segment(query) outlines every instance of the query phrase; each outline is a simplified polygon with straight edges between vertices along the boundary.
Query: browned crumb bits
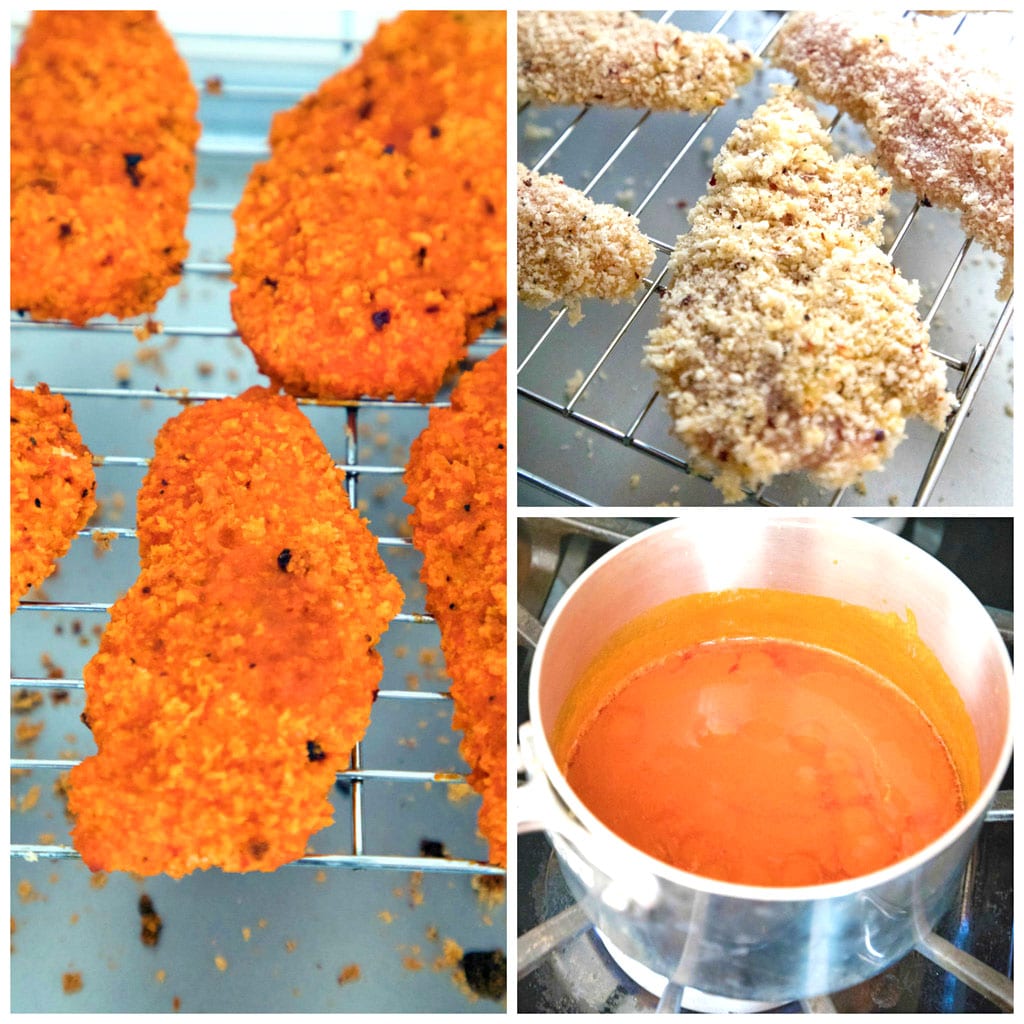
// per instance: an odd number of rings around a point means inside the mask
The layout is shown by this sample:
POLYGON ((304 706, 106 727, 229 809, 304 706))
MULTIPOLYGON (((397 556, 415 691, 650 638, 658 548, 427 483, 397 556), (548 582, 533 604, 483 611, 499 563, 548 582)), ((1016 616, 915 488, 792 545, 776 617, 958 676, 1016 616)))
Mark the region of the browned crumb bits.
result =
POLYGON ((62 977, 62 987, 64 994, 73 994, 82 990, 83 986, 83 980, 80 972, 65 972, 62 977))
POLYGON ((163 925, 161 917, 156 912, 152 900, 147 894, 143 893, 140 897, 138 907, 141 919, 141 925, 140 938, 143 945, 154 947, 158 944, 163 925))
POLYGON ((500 950, 472 951, 464 953, 461 963, 467 983, 474 992, 483 997, 499 1001, 505 997, 507 984, 507 965, 505 953, 500 950))
POLYGON ((361 979, 361 970, 358 964, 353 963, 345 966, 341 969, 338 975, 337 980, 338 985, 341 986, 361 979))

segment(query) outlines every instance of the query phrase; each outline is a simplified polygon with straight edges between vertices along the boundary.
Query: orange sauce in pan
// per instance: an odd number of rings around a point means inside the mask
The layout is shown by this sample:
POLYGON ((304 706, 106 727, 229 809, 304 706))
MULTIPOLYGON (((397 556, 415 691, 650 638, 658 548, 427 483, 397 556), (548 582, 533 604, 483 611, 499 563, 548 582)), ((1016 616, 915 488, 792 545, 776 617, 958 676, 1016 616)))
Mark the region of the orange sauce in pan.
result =
POLYGON ((707 877, 761 886, 813 885, 863 875, 914 854, 953 825, 976 794, 978 769, 974 731, 958 694, 910 621, 826 599, 775 591, 736 591, 718 595, 697 595, 655 610, 612 639, 563 708, 555 750, 569 783, 589 810, 626 841, 663 862, 707 877), (751 626, 759 620, 774 627, 764 636, 751 626))

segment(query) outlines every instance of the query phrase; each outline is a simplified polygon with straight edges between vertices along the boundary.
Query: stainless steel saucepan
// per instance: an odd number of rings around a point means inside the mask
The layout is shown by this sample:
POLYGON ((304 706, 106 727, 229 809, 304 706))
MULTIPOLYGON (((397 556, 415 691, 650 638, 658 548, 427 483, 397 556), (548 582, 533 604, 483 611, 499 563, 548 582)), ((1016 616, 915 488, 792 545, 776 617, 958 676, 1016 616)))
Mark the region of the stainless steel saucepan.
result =
MULTIPOLYGON (((842 990, 874 975, 924 942, 951 901, 985 815, 1011 756, 1011 664, 999 633, 983 606, 950 571, 914 545, 870 524, 842 518, 766 515, 762 510, 694 511, 629 539, 598 561, 569 588, 545 626, 534 657, 529 687, 530 721, 520 729, 520 753, 528 779, 518 790, 519 830, 542 829, 549 833, 569 888, 611 946, 675 986, 729 999, 783 1002, 842 990), (708 879, 664 864, 623 841, 600 822, 574 794, 556 763, 551 744, 556 720, 574 684, 611 634, 649 609, 677 596, 742 587, 770 588, 822 595, 884 612, 913 613, 921 639, 936 654, 962 698, 978 739, 981 791, 954 826, 917 854, 869 875, 819 886, 761 887, 708 879)), ((608 770, 630 772, 630 764, 614 764, 608 770)))

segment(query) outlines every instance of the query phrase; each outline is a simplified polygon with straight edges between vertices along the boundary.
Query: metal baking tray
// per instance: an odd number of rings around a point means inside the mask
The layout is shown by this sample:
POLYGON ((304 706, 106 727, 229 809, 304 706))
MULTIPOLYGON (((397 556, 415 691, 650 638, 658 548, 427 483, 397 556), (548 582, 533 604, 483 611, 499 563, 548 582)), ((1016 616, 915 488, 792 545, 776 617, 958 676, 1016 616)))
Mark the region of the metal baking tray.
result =
MULTIPOLYGON (((369 732, 332 794, 336 823, 312 839, 314 854, 270 874, 230 875, 213 870, 181 879, 91 875, 69 847, 69 822, 55 785, 70 763, 92 752, 92 738, 78 718, 83 706, 82 668, 96 649, 108 606, 136 579, 138 559, 134 530, 135 499, 158 428, 184 404, 237 393, 264 380, 234 330, 229 310, 228 256, 234 234, 231 213, 254 161, 265 156, 269 119, 353 58, 384 12, 253 11, 242 26, 222 12, 168 12, 165 18, 201 92, 198 172, 188 227, 191 249, 182 282, 168 294, 153 318, 163 329, 142 342, 134 334, 145 318, 120 324, 105 317, 82 330, 11 316, 11 375, 20 387, 45 381, 68 397, 83 438, 95 456, 100 511, 41 590, 29 595, 11 619, 11 692, 36 694, 37 706, 12 716, 12 1010, 58 1012, 502 1012, 502 1002, 474 996, 458 974, 458 952, 505 950, 504 872, 486 864, 487 848, 475 829, 479 801, 466 784, 436 626, 425 613, 419 556, 408 541, 401 477, 410 444, 427 423, 430 406, 448 404, 450 384, 433 403, 360 402, 339 406, 301 404, 347 477, 350 498, 367 515, 387 563, 406 589, 406 604, 380 645, 386 667, 369 732), (145 893, 164 923, 157 947, 142 945, 138 902, 145 893), (65 976, 81 978, 79 991, 65 992, 65 976)), ((501 327, 472 345, 469 365, 505 343, 501 327)), ((25 19, 14 18, 14 46, 25 19)))
MULTIPOLYGON (((557 306, 540 312, 518 305, 518 358, 519 504, 524 505, 656 506, 721 504, 720 494, 706 479, 690 474, 685 446, 669 434, 669 418, 655 390, 654 374, 641 364, 647 332, 658 322, 658 288, 667 283, 666 261, 677 236, 687 231, 686 213, 706 190, 712 160, 735 125, 765 99, 773 82, 792 82, 792 77, 766 63, 735 100, 707 116, 611 109, 525 106, 518 114, 518 157, 525 165, 545 173, 555 173, 599 202, 616 203, 635 214, 657 251, 654 267, 635 301, 615 305, 594 300, 583 303, 584 320, 573 329, 557 306)), ((896 192, 886 238, 899 271, 922 284, 921 314, 930 318, 932 346, 947 362, 949 386, 963 396, 962 406, 942 436, 918 421, 908 423, 907 436, 884 471, 866 474, 863 486, 832 493, 820 490, 799 474, 779 478, 749 499, 763 504, 875 506, 1012 506, 1013 362, 1012 303, 994 299, 1002 261, 964 238, 956 214, 920 205, 910 193, 896 192)), ((666 19, 684 29, 721 32, 764 52, 785 11, 641 11, 655 20, 666 19)), ((949 32, 991 43, 995 59, 1006 56, 1013 37, 1012 14, 973 11, 945 19, 949 32)), ((837 120, 832 134, 843 151, 870 153, 870 144, 849 117, 837 120)), ((820 105, 822 116, 831 120, 836 111, 820 105)))

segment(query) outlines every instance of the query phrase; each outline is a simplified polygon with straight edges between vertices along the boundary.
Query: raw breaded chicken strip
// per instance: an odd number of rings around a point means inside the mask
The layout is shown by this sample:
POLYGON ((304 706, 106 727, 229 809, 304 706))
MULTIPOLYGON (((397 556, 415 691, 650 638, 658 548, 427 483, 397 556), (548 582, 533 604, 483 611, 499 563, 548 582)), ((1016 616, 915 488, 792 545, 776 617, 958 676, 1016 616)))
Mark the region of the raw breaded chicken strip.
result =
POLYGON ((935 206, 960 210, 963 230, 1005 259, 998 297, 1006 299, 1012 287, 1013 241, 1013 194, 1012 81, 956 42, 947 27, 923 18, 904 18, 882 14, 793 12, 786 19, 770 50, 773 62, 796 75, 802 88, 861 122, 876 148, 878 161, 892 176, 897 186, 909 189, 935 206))
POLYGON ((928 334, 916 311, 919 288, 901 277, 878 246, 891 187, 862 157, 833 157, 830 138, 809 101, 794 89, 780 88, 749 120, 741 120, 716 159, 709 190, 690 213, 690 232, 679 238, 671 260, 672 284, 662 301, 660 324, 649 336, 645 362, 655 370, 677 434, 689 448, 695 469, 710 474, 729 502, 780 474, 803 469, 821 486, 838 487, 856 482, 864 472, 880 468, 903 438, 906 418, 917 415, 938 429, 955 403, 946 390, 943 364, 928 350, 928 334))
POLYGON ((520 103, 575 105, 594 104, 644 109, 704 112, 723 104, 736 95, 737 87, 749 82, 759 62, 746 45, 729 43, 722 35, 684 31, 668 23, 660 24, 628 11, 520 11, 518 15, 518 90, 520 103))
POLYGON ((598 298, 613 302, 633 296, 655 260, 653 246, 644 236, 635 217, 612 204, 598 204, 554 174, 535 174, 519 163, 517 189, 517 227, 518 293, 520 300, 532 308, 543 308, 556 302, 565 302, 571 326, 582 320, 581 298, 598 298))
POLYGON ((41 318, 63 318, 79 325, 106 312, 120 318, 153 311, 166 291, 180 279, 188 246, 184 232, 195 171, 198 96, 187 67, 153 11, 36 11, 28 25, 11 75, 11 307, 41 318))
POLYGON ((84 527, 97 507, 94 496, 96 484, 91 455, 73 421, 69 403, 59 394, 51 393, 46 384, 38 384, 34 390, 16 388, 12 382, 10 396, 11 550, 11 612, 15 610, 21 596, 54 572, 57 560, 67 553, 76 533, 84 527))
POLYGON ((463 376, 453 393, 451 408, 431 410, 429 425, 412 445, 406 475, 406 500, 415 508, 410 518, 414 545, 424 554, 421 578, 427 588, 426 608, 437 621, 454 703, 453 727, 464 731, 460 752, 472 770, 469 781, 482 797, 478 831, 488 840, 490 862, 506 865, 506 361, 503 347, 463 376))
POLYGON ((371 397, 426 401, 434 396, 447 372, 465 355, 468 343, 499 320, 506 307, 505 12, 412 11, 382 26, 360 57, 291 110, 276 116, 271 133, 271 159, 255 167, 235 213, 236 237, 232 256, 232 312, 240 333, 266 375, 290 393, 337 399, 371 397))
POLYGON ((72 840, 90 869, 179 876, 215 866, 231 872, 270 871, 303 855, 311 835, 333 821, 328 793, 366 727, 383 666, 374 646, 401 604, 401 589, 378 554, 376 540, 345 497, 344 478, 294 400, 254 387, 240 396, 191 407, 162 427, 138 500, 139 578, 114 606, 98 652, 84 669, 87 722, 99 751, 71 770, 69 807, 76 820, 72 840))

